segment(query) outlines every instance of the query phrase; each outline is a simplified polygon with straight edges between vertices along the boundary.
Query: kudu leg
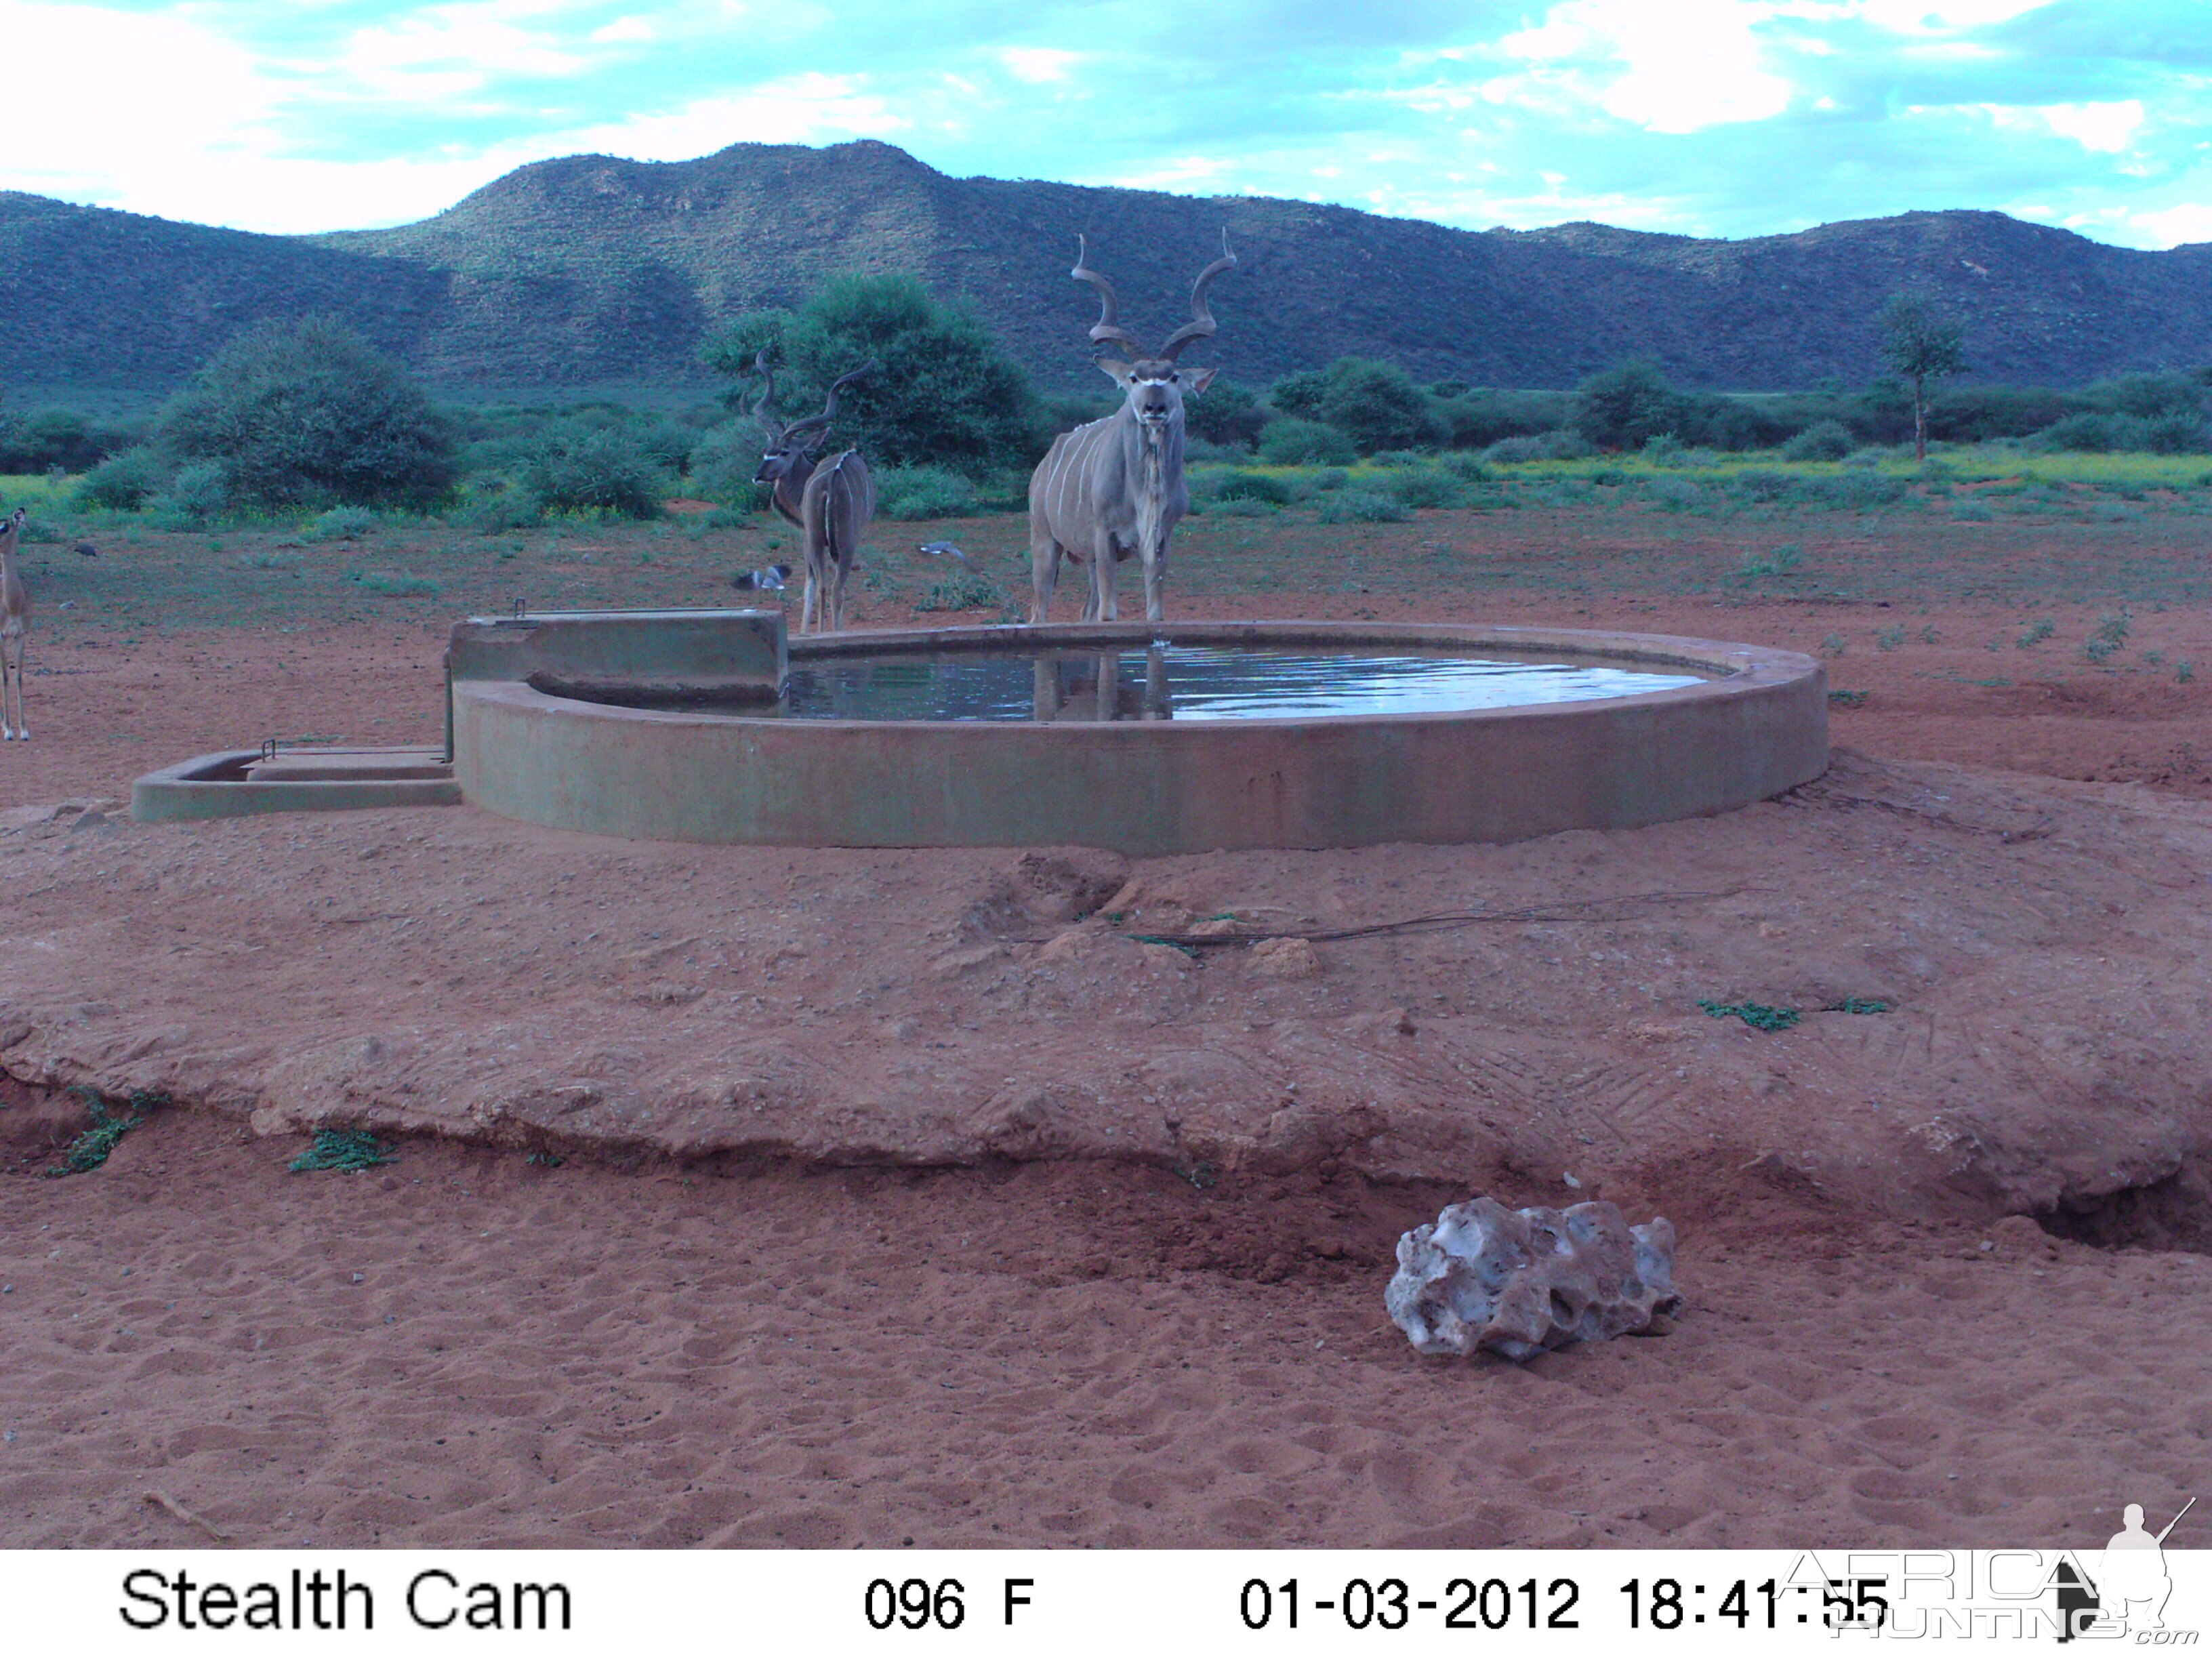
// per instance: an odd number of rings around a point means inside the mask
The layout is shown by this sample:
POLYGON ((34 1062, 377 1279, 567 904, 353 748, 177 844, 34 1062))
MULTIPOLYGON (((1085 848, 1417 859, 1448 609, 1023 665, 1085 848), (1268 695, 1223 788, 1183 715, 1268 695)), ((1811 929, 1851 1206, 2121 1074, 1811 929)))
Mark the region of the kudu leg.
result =
POLYGON ((1050 596, 1057 580, 1063 553, 1060 544, 1048 534, 1040 537, 1033 526, 1031 550, 1033 602, 1029 619, 1030 625, 1039 625, 1046 623, 1050 596))
POLYGON ((0 733, 9 739, 29 738, 24 709, 22 675, 23 642, 20 636, 0 641, 0 733), (9 722, 9 698, 12 694, 13 721, 9 722))
POLYGON ((1116 585, 1117 567, 1114 543, 1110 533, 1100 532, 1095 543, 1091 562, 1092 599, 1084 620, 1109 622, 1117 620, 1116 585))

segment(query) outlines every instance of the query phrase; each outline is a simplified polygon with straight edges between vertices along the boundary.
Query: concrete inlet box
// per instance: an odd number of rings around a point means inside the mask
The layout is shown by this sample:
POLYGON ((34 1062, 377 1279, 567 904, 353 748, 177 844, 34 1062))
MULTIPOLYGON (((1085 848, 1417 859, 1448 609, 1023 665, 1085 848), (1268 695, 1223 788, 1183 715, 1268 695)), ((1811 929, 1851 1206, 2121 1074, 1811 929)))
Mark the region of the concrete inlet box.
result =
POLYGON ((447 752, 451 754, 453 685, 470 682, 520 682, 547 696, 617 705, 677 696, 739 707, 775 705, 781 694, 788 665, 784 613, 778 610, 668 610, 526 612, 509 617, 468 618, 453 625, 447 647, 447 752))

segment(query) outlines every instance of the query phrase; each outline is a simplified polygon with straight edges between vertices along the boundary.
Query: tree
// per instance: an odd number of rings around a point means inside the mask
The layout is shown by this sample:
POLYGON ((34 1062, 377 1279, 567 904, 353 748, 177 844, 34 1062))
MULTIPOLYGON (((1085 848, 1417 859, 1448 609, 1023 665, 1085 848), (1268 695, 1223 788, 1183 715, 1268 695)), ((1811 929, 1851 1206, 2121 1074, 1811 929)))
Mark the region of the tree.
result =
POLYGON ((1282 416, 1306 422, 1321 422, 1337 428, 1361 455, 1384 450, 1430 447, 1443 441, 1447 429, 1432 399, 1401 367, 1389 362, 1347 356, 1337 359, 1325 369, 1295 372, 1275 382, 1268 391, 1268 403, 1282 416))
POLYGON ((1927 383, 1960 373, 1966 366, 1961 346, 1962 324, 1936 314, 1929 301, 1914 295, 1897 295, 1887 303, 1881 318, 1884 336, 1881 352, 1887 364, 1910 383, 1914 421, 1916 459, 1924 461, 1926 453, 1927 383))
POLYGON ((227 343, 156 417, 155 441, 172 461, 220 465, 234 502, 277 508, 349 505, 425 505, 447 493, 454 477, 452 433, 404 368, 334 318, 310 317, 255 324, 227 343))
POLYGON ((1683 422, 1684 403, 1668 385, 1656 363, 1649 358, 1633 358, 1586 379, 1574 390, 1569 403, 1569 426, 1601 449, 1639 450, 1648 440, 1662 433, 1678 432, 1683 422))
MULTIPOLYGON (((760 312, 740 316, 720 330, 702 350, 710 368, 750 380, 756 353, 765 349, 777 370, 777 407, 785 420, 817 413, 830 383, 871 361, 875 369, 841 394, 833 442, 860 448, 872 464, 885 465, 940 465, 975 477, 1031 459, 1046 438, 1042 407, 1028 376, 964 302, 941 303, 911 275, 836 277, 792 313, 760 312)), ((749 407, 758 381, 732 388, 725 401, 749 407)))
POLYGON ((1329 366, 1319 409, 1320 417, 1346 433, 1360 453, 1434 447, 1443 437, 1443 428, 1427 396, 1402 368, 1390 362, 1344 356, 1329 366))

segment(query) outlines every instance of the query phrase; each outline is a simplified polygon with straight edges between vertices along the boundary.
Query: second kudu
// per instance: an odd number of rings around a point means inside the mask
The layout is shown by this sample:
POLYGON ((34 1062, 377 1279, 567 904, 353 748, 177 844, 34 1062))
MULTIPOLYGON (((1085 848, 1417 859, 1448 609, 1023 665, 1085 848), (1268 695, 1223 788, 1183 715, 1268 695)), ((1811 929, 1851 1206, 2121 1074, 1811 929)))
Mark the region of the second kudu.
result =
POLYGON ((1087 248, 1080 238, 1073 277, 1093 286, 1102 299, 1102 318, 1089 331, 1094 344, 1126 346, 1132 360, 1101 356, 1097 365, 1124 390, 1126 402, 1115 414, 1060 435, 1033 473, 1029 491, 1033 596, 1030 623, 1042 624, 1063 556, 1088 566, 1090 592, 1080 621, 1115 621, 1116 565, 1133 556, 1141 560, 1147 621, 1164 620, 1162 592, 1170 535, 1189 506, 1183 472, 1184 397, 1202 394, 1216 371, 1179 368, 1175 359, 1185 345, 1217 331, 1206 297, 1212 279, 1237 263, 1224 237, 1224 255, 1206 266, 1196 279, 1192 295, 1193 318, 1151 354, 1116 322, 1117 299, 1106 278, 1086 267, 1087 248))
POLYGON ((844 626, 846 586, 862 532, 875 511, 875 495, 870 471, 856 450, 848 449, 817 464, 810 452, 826 439, 841 392, 876 368, 872 362, 838 379, 830 387, 821 415, 786 425, 770 410, 775 390, 773 372, 763 353, 757 356, 755 368, 765 379, 765 387, 753 410, 769 441, 755 483, 772 486, 775 510, 801 530, 805 551, 805 582, 800 631, 842 631, 844 626))

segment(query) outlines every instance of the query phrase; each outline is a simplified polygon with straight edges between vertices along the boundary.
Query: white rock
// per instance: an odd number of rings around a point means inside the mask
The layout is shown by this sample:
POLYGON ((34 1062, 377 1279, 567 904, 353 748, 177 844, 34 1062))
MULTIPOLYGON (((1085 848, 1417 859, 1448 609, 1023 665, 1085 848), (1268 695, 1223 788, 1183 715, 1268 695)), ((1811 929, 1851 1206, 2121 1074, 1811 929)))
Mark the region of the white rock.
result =
POLYGON ((1670 1276, 1675 1232, 1663 1217, 1632 1228, 1616 1205, 1603 1200, 1578 1203, 1562 1211, 1544 1207, 1510 1210, 1492 1197, 1483 1196, 1443 1209, 1437 1220, 1403 1234, 1397 1246, 1398 1269, 1385 1291, 1386 1310, 1419 1352, 1468 1356, 1485 1347, 1516 1360, 1573 1341, 1601 1340, 1646 1328, 1656 1316, 1673 1314, 1682 1303, 1670 1276))

